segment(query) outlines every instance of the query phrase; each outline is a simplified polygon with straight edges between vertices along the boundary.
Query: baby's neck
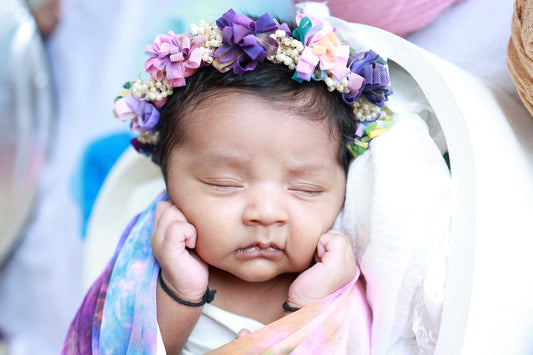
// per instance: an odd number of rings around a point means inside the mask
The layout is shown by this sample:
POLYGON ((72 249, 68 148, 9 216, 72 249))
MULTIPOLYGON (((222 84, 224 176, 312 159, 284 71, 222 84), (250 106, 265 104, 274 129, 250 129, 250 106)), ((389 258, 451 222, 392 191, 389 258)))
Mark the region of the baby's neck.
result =
POLYGON ((249 282, 236 277, 222 270, 210 267, 209 274, 209 288, 217 290, 216 296, 213 305, 232 313, 248 317, 256 320, 264 324, 267 324, 280 318, 284 315, 282 304, 287 300, 288 290, 291 284, 297 276, 296 274, 284 274, 270 280, 263 282, 249 282))

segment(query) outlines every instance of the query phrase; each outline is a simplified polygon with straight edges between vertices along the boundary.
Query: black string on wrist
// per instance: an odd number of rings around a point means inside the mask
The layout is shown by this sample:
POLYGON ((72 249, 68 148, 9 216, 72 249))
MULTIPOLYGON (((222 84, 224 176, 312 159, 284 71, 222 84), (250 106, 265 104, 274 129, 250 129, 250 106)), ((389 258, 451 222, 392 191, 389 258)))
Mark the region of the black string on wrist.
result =
POLYGON ((287 301, 283 303, 282 308, 287 311, 292 312, 298 311, 301 308, 292 307, 288 305, 287 301))
POLYGON ((200 302, 191 302, 184 300, 180 298, 172 292, 164 282, 160 271, 159 276, 159 281, 162 288, 168 295, 180 304, 192 307, 200 307, 207 303, 211 303, 215 297, 216 290, 210 290, 208 287, 200 302))

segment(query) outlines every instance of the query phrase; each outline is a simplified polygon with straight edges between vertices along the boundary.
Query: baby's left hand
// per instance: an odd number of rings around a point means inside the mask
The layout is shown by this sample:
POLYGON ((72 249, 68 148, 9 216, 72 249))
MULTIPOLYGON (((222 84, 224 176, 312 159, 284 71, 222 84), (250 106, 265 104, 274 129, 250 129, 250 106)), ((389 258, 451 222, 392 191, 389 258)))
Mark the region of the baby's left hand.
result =
POLYGON ((297 277, 291 285, 289 289, 287 302, 289 306, 299 308, 306 306, 324 297, 337 290, 348 283, 355 277, 356 269, 356 264, 353 244, 351 239, 348 235, 336 230, 330 230, 321 236, 318 242, 315 258, 316 263, 297 277))

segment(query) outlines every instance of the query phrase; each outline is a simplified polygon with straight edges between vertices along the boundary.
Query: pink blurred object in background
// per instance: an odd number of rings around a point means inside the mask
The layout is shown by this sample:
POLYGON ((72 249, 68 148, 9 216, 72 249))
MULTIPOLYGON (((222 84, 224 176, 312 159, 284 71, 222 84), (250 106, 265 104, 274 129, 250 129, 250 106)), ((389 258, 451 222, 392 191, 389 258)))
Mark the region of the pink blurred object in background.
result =
MULTIPOLYGON (((410 33, 426 26, 438 17, 442 12, 455 3, 466 1, 464 0, 382 0, 378 1, 358 0, 330 0, 325 2, 329 8, 331 15, 347 21, 365 24, 384 29, 397 35, 404 36, 410 33)), ((301 0, 295 0, 295 4, 305 2, 301 0)))

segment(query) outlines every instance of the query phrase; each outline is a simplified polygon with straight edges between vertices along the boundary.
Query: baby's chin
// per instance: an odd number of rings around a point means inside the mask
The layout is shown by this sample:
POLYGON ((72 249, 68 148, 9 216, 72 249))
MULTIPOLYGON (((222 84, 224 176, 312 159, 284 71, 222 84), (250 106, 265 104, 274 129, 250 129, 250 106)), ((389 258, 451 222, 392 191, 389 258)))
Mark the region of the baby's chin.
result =
POLYGON ((304 271, 308 267, 292 268, 278 268, 266 267, 262 265, 258 265, 252 266, 250 266, 242 270, 228 270, 227 272, 231 273, 235 277, 247 282, 254 283, 259 283, 273 281, 280 278, 292 277, 296 277, 298 273, 304 271))

